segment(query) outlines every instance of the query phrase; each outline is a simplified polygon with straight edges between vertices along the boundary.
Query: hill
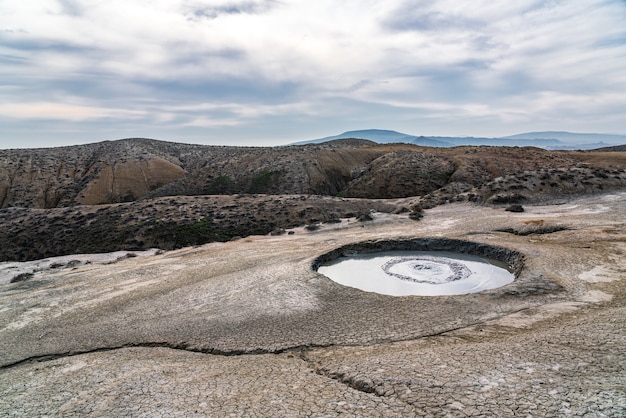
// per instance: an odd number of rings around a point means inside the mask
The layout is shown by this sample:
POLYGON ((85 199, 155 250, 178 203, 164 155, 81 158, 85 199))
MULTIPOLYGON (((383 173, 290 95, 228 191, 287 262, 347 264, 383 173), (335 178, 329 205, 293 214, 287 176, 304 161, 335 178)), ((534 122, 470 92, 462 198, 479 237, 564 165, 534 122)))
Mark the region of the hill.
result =
POLYGON ((371 210, 394 212, 408 211, 413 204, 425 208, 456 201, 468 201, 484 204, 530 203, 623 189, 626 185, 626 152, 572 152, 512 147, 469 147, 437 148, 403 144, 378 144, 363 140, 335 140, 318 144, 265 148, 189 145, 146 139, 125 139, 71 147, 0 151, 0 260, 21 260, 86 251, 137 250, 151 247, 174 248, 253 234, 266 234, 277 230, 365 214, 371 210))

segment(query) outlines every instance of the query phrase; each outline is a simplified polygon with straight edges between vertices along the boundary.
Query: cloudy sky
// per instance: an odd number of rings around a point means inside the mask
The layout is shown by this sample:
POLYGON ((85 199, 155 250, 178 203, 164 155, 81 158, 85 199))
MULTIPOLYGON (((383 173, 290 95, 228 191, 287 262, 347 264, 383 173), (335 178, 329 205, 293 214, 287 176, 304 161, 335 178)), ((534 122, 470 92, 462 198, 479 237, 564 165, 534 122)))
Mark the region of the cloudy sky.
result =
POLYGON ((0 148, 53 146, 132 137, 145 137, 191 143, 246 145, 275 145, 367 128, 392 129, 415 135, 504 136, 528 131, 559 130, 626 134, 626 0, 554 0, 550 1, 438 0, 315 0, 1 0, 0 5, 0 148))

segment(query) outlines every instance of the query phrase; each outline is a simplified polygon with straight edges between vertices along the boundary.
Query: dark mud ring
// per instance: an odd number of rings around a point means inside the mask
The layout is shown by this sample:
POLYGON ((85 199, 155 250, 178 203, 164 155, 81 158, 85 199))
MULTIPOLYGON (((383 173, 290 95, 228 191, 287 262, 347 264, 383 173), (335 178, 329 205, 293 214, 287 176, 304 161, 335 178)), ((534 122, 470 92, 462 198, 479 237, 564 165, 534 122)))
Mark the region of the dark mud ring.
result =
MULTIPOLYGON (((446 266, 451 270, 451 274, 442 282, 452 282, 465 279, 471 275, 471 272, 467 266, 454 260, 444 259, 428 256, 414 256, 412 257, 396 257, 382 265, 382 269, 389 275, 405 281, 416 283, 441 284, 442 280, 429 280, 425 278, 419 279, 402 274, 396 273, 392 271, 393 266, 405 263, 415 263, 412 267, 414 271, 425 271, 433 272, 432 264, 427 263, 432 262, 446 266)), ((435 267, 435 271, 440 270, 435 267)))
POLYGON ((313 261, 312 268, 315 272, 323 264, 343 256, 358 254, 364 254, 388 251, 442 251, 459 253, 494 259, 507 264, 510 270, 517 278, 524 266, 524 255, 520 252, 502 247, 468 241, 445 238, 415 238, 409 239, 365 241, 346 245, 321 255, 313 261))

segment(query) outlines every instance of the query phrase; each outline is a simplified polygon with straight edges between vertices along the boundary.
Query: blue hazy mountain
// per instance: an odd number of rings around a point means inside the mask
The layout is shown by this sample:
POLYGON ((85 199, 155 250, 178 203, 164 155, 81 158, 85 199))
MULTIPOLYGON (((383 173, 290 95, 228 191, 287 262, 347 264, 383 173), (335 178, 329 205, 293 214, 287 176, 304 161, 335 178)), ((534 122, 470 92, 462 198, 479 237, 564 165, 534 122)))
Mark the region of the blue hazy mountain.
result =
POLYGON ((594 142, 602 142, 606 141, 623 143, 626 139, 626 135, 605 134, 591 133, 574 133, 562 131, 545 131, 543 132, 532 132, 503 137, 509 139, 538 139, 547 138, 556 139, 565 142, 589 143, 594 142))
POLYGON ((437 147, 449 147, 455 145, 444 141, 426 137, 419 137, 406 134, 391 130, 371 129, 361 130, 348 131, 341 134, 322 138, 298 142, 292 145, 299 145, 317 143, 321 143, 339 139, 345 139, 352 138, 369 140, 380 144, 397 143, 408 143, 426 146, 437 147))
POLYGON ((574 133, 562 131, 547 131, 543 132, 532 132, 503 137, 507 139, 518 140, 526 140, 545 139, 547 138, 559 140, 563 145, 553 147, 549 149, 593 149, 610 146, 626 144, 626 135, 591 133, 574 133))
POLYGON ((548 149, 591 149, 615 145, 626 144, 626 135, 587 133, 573 133, 561 131, 532 132, 497 138, 479 137, 450 137, 428 136, 417 136, 390 130, 372 129, 348 131, 337 135, 294 143, 293 145, 298 145, 327 142, 332 140, 353 138, 369 140, 380 144, 397 143, 407 143, 424 146, 437 147, 450 147, 466 145, 511 146, 531 146, 548 149))

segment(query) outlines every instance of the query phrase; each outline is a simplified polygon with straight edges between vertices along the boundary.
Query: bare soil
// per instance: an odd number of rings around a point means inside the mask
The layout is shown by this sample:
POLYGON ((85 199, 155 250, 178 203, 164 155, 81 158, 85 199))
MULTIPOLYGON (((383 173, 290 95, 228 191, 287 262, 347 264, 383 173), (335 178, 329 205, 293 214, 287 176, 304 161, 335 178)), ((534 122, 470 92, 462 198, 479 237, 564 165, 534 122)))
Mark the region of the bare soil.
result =
POLYGON ((373 213, 370 223, 351 219, 321 226, 315 231, 294 227, 293 234, 253 236, 234 241, 185 248, 151 256, 124 258, 113 264, 89 264, 43 269, 27 280, 0 285, 0 411, 7 416, 425 416, 624 416, 626 409, 626 335, 623 323, 626 295, 626 193, 572 199, 556 205, 526 205, 523 214, 469 203, 455 203, 428 209, 420 223, 409 219, 408 214, 373 213), (513 284, 489 291, 462 296, 396 297, 373 294, 338 285, 311 268, 316 258, 342 246, 365 241, 431 237, 504 247, 524 255, 524 265, 513 284), (558 225, 568 228, 523 235, 511 233, 531 225, 558 225))

